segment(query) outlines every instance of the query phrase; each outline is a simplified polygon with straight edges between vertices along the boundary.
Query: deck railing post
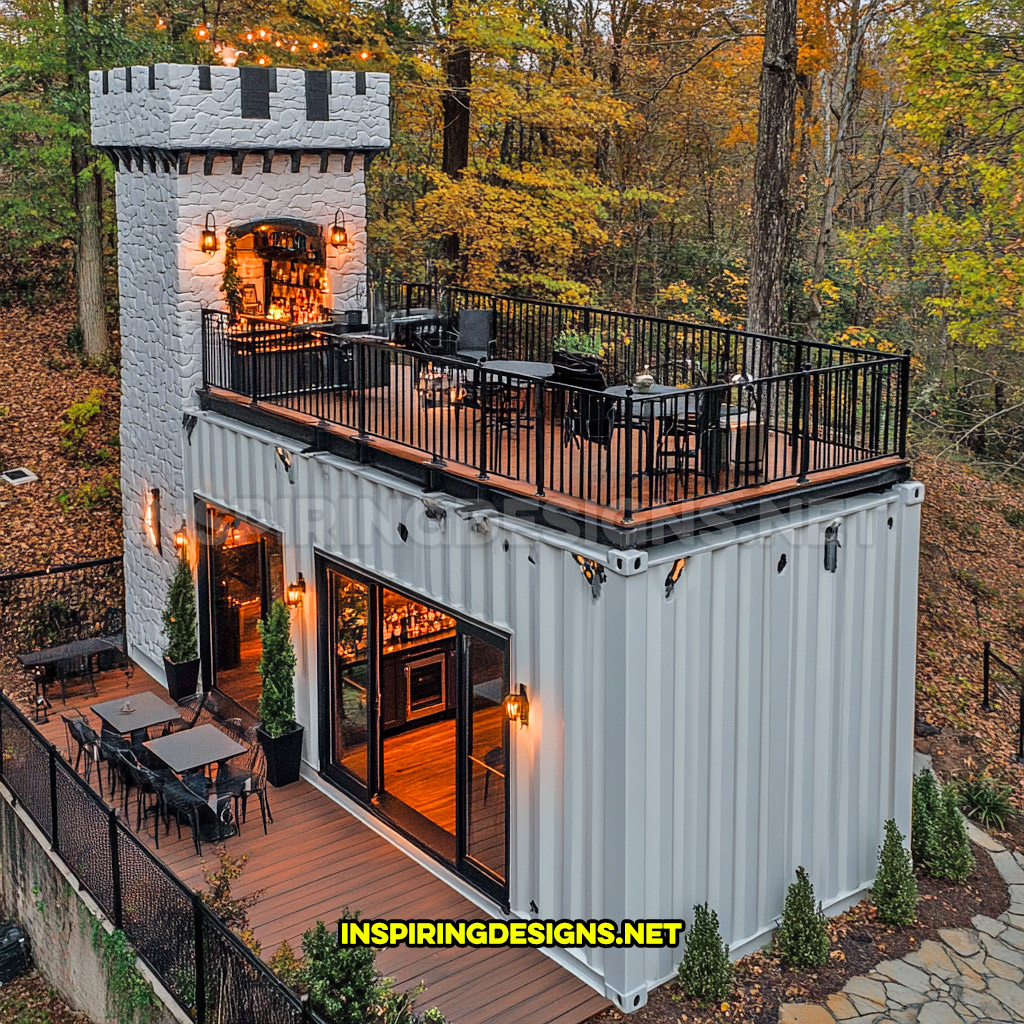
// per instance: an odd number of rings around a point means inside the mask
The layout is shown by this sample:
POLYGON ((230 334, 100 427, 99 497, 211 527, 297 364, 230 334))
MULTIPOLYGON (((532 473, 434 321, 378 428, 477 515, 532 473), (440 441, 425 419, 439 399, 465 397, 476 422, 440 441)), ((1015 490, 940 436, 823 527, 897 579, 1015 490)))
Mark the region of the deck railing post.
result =
POLYGON ((486 385, 479 381, 479 370, 475 371, 478 383, 477 393, 482 399, 478 401, 479 423, 479 456, 480 462, 479 479, 488 479, 488 432, 487 411, 488 401, 483 397, 487 392, 486 385))
POLYGON ((900 458, 905 458, 907 449, 907 433, 909 414, 909 403, 911 356, 910 348, 904 350, 900 370, 899 453, 900 458))
POLYGON ((987 712, 991 710, 990 703, 990 671, 991 641, 985 640, 983 650, 983 698, 981 706, 982 710, 987 712))
POLYGON ((545 493, 545 430, 547 399, 548 394, 544 381, 539 381, 533 388, 536 455, 536 494, 542 497, 545 493))
POLYGON ((800 463, 800 475, 797 483, 807 483, 810 461, 811 386, 812 368, 810 363, 804 363, 802 367, 801 385, 800 389, 802 394, 802 413, 800 463))
POLYGON ((206 985, 203 922, 203 906, 201 897, 197 891, 192 896, 194 936, 195 980, 195 1016, 196 1024, 206 1024, 206 985))
POLYGON ((367 383, 366 348, 361 344, 356 344, 353 354, 353 385, 357 388, 358 398, 358 431, 360 439, 368 436, 366 430, 366 401, 367 383))
MULTIPOLYGON (((117 818, 116 811, 112 808, 108 808, 109 845, 111 862, 111 874, 113 923, 116 929, 122 929, 122 901, 121 878, 117 818)), ((101 766, 97 765, 97 771, 101 770, 101 766)))
MULTIPOLYGON (((796 471, 799 465, 798 440, 800 435, 802 410, 801 404, 802 398, 802 379, 797 378, 799 382, 794 389, 791 422, 792 471, 796 471)), ((801 342, 796 342, 794 371, 803 368, 803 346, 801 342)))
POLYGON ((249 356, 251 371, 251 389, 250 400, 253 405, 258 404, 260 392, 259 381, 259 364, 257 360, 257 341, 254 327, 250 327, 250 337, 248 341, 249 356))
MULTIPOLYGON (((623 522, 632 522, 633 514, 633 412, 633 406, 632 389, 627 387, 625 402, 625 460, 626 464, 624 509, 623 522)), ((636 478, 639 479, 639 472, 636 478)))
MULTIPOLYGON (((50 820, 51 828, 51 850, 59 854, 57 795, 57 784, 56 780, 57 764, 57 748, 52 742, 49 746, 49 785, 51 816, 50 820)), ((96 770, 100 770, 98 765, 96 770)))

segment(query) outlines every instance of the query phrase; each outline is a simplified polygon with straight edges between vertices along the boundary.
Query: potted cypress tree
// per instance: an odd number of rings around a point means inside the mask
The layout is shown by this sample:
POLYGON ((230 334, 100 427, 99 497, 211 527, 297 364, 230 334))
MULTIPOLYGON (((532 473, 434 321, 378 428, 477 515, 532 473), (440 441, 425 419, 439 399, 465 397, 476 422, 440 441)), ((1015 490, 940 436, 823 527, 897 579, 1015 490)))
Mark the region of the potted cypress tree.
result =
POLYGON ((258 667, 262 685, 259 707, 261 722, 258 735, 266 757, 268 781, 277 788, 298 780, 301 758, 303 727, 295 722, 294 675, 296 660, 290 634, 290 618, 287 606, 283 600, 276 600, 265 619, 258 624, 262 645, 262 654, 258 667))
POLYGON ((196 693, 200 667, 196 635, 197 623, 197 608, 191 567, 185 557, 180 557, 168 588, 167 598, 162 616, 164 634, 167 640, 164 655, 165 674, 170 697, 176 701, 196 693))

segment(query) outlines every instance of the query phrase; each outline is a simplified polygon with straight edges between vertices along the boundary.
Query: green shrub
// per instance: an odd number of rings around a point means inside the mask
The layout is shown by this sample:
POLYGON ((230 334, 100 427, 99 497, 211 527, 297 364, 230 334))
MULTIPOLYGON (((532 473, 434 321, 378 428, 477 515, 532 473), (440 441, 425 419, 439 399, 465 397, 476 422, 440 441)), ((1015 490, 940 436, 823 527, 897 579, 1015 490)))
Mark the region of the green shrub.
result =
POLYGON ((175 571, 168 588, 167 598, 162 616, 164 634, 167 640, 164 652, 169 661, 178 664, 195 660, 198 656, 196 635, 197 623, 197 611, 195 593, 191 568, 186 557, 182 556, 178 560, 175 571))
MULTIPOLYGON (((301 982, 308 990, 310 1008, 332 1024, 362 1024, 373 1019, 371 1012, 379 997, 378 976, 375 966, 376 951, 371 947, 339 945, 336 934, 329 933, 323 921, 319 921, 303 934, 302 944, 304 963, 301 972, 301 982)), ((346 910, 342 919, 351 920, 355 917, 346 910)))
POLYGON ((271 737, 281 736, 294 726, 295 714, 294 676, 296 657, 290 634, 290 616, 286 604, 280 599, 274 602, 266 618, 257 624, 262 642, 262 653, 258 668, 262 683, 259 710, 263 730, 271 737))
POLYGON ((301 983, 301 974, 303 967, 303 962, 295 953, 289 942, 285 939, 271 957, 268 964, 271 969, 284 984, 294 989, 301 983))
POLYGON ((935 778, 930 769, 925 769, 914 777, 912 795, 911 848, 914 863, 920 867, 926 867, 931 859, 935 838, 935 832, 939 816, 941 799, 935 778))
POLYGON ((61 436, 61 448, 65 451, 77 455, 81 448, 90 424, 101 414, 103 394, 100 388, 93 388, 84 400, 72 404, 64 414, 59 428, 61 436))
POLYGON ((911 856, 904 846, 904 839, 894 819, 885 822, 885 840, 879 851, 879 865, 871 895, 880 920, 887 925, 905 926, 915 921, 918 901, 918 890, 911 856))
POLYGON ((821 967, 827 963, 830 943, 827 931, 825 917, 819 905, 816 909, 812 884, 804 867, 798 867, 796 871, 797 881, 790 885, 787 892, 782 919, 775 936, 775 948, 784 961, 794 967, 821 967))
POLYGON ((691 998, 696 999, 704 1007, 727 998, 731 994, 733 983, 733 966, 729 958, 729 948, 721 939, 717 914, 705 904, 694 907, 694 919, 691 929, 687 932, 683 958, 678 968, 677 979, 684 993, 691 998))
POLYGON ((959 806, 967 816, 977 821, 985 828, 994 828, 1000 831, 1004 830, 1006 820, 1014 811, 1010 799, 1014 791, 1012 786, 987 774, 955 780, 950 784, 957 796, 959 806))
POLYGON ((964 820, 959 808, 957 796, 954 787, 946 787, 942 793, 933 846, 927 866, 928 871, 933 877, 954 881, 964 881, 970 874, 975 864, 964 820))

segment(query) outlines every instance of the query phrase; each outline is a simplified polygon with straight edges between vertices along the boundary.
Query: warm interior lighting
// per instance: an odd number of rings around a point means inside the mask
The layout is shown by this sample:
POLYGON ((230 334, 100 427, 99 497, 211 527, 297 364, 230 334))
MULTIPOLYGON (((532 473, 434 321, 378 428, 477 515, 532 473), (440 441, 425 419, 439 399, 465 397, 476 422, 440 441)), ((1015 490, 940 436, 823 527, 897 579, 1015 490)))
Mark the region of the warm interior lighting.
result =
POLYGON ((188 543, 187 523, 183 520, 180 526, 174 531, 173 536, 174 545, 177 553, 180 557, 185 553, 188 543))
POLYGON ((521 727, 528 725, 529 715, 529 703, 525 685, 520 685, 519 693, 511 693, 505 697, 503 703, 506 714, 510 722, 519 721, 521 727))
POLYGON ((215 219, 212 213, 207 213, 205 224, 201 232, 200 239, 200 248, 202 252, 209 255, 217 251, 218 246, 215 219))
POLYGON ((147 538, 154 549, 159 553, 161 549, 160 510, 160 492, 158 488, 151 488, 145 492, 143 519, 147 538))
POLYGON ((288 586, 286 594, 286 602, 289 606, 294 608, 299 606, 302 602, 306 589, 306 582, 301 571, 298 575, 297 580, 288 586))
POLYGON ((330 243, 338 248, 348 244, 348 235, 344 215, 340 210, 336 214, 334 222, 330 232, 330 243))

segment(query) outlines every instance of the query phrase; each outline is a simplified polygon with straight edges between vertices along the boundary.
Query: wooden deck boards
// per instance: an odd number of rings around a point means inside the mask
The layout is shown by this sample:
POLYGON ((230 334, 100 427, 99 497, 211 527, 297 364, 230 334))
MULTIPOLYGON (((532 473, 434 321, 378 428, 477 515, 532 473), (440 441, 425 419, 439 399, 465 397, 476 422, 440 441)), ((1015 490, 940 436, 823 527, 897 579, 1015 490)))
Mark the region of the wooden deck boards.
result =
MULTIPOLYGON (((427 918, 482 920, 483 912, 306 781, 269 793, 274 822, 264 837, 257 803, 252 801, 240 836, 227 840, 227 848, 236 855, 250 854, 236 896, 264 890, 249 917, 267 960, 285 938, 298 951, 302 933, 320 918, 332 927, 345 908, 362 911, 363 916, 382 919, 427 918)), ((400 947, 381 951, 377 966, 404 988, 426 983, 421 1006, 438 1005, 454 1024, 493 1024, 513 1020, 520 1024, 578 1024, 609 1005, 602 996, 536 949, 441 949, 400 947)), ((216 867, 214 846, 204 843, 202 859, 196 857, 186 829, 180 842, 173 826, 156 851, 151 831, 141 834, 148 846, 187 886, 204 888, 203 873, 216 867)), ((124 675, 118 672, 97 676, 98 698, 77 688, 68 697, 67 708, 79 707, 94 721, 89 705, 126 694, 124 675)), ((41 731, 65 753, 65 731, 59 715, 66 710, 58 699, 41 731)), ((152 691, 166 697, 166 691, 139 668, 129 684, 130 692, 152 691)))

